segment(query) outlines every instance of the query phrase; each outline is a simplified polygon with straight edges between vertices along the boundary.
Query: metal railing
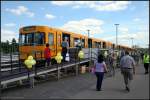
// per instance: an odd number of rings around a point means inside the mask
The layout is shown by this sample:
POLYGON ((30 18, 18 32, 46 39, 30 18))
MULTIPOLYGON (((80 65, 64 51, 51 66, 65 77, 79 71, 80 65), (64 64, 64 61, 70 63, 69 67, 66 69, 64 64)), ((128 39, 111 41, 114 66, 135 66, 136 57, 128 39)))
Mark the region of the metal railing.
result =
MULTIPOLYGON (((81 66, 81 64, 90 63, 89 66, 90 68, 92 64, 92 61, 97 60, 98 53, 100 49, 95 49, 95 52, 94 49, 90 48, 90 55, 88 49, 89 48, 85 49, 83 49, 83 51, 85 50, 85 58, 83 59, 79 59, 78 57, 79 49, 77 48, 71 48, 70 50, 69 48, 69 53, 70 61, 68 62, 63 62, 60 64, 55 63, 53 64, 49 67, 45 67, 45 61, 42 57, 43 53, 42 51, 34 52, 34 57, 37 63, 33 67, 31 70, 28 70, 24 64, 20 59, 19 56, 20 58, 20 53, 18 53, 18 66, 14 65, 13 58, 13 56, 11 52, 10 55, 10 69, 12 70, 1 71, 2 73, 1 79, 2 81, 6 81, 8 80, 9 82, 9 76, 11 80, 12 78, 10 77, 18 77, 16 76, 20 77, 24 77, 21 79, 25 79, 24 75, 25 76, 27 76, 29 80, 31 76, 33 76, 31 77, 37 76, 43 73, 54 72, 52 71, 57 71, 57 77, 59 80, 60 76, 60 71, 61 69, 70 67, 75 65, 76 67, 76 76, 78 73, 79 69, 81 66), (39 54, 40 52, 41 57, 39 58, 37 58, 37 53, 39 54)), ((8 61, 7 63, 9 63, 8 61)))

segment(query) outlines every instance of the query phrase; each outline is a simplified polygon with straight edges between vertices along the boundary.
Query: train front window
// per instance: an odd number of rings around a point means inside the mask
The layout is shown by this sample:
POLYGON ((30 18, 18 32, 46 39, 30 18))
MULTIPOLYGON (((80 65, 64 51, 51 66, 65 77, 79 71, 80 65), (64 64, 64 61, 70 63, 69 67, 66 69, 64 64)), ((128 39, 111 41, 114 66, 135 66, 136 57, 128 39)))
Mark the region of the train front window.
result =
POLYGON ((43 40, 45 40, 44 33, 28 33, 26 34, 21 34, 20 37, 19 41, 20 45, 40 45, 44 44, 45 41, 43 40))
POLYGON ((31 34, 26 34, 26 44, 28 45, 32 45, 33 43, 33 36, 34 38, 33 33, 29 33, 31 34))
POLYGON ((21 34, 19 37, 19 44, 22 45, 25 43, 25 35, 21 34))
POLYGON ((44 34, 45 33, 35 33, 34 36, 34 41, 35 45, 40 45, 44 44, 44 39, 45 41, 44 34))
POLYGON ((21 34, 20 36, 20 40, 19 38, 20 45, 32 45, 33 44, 33 40, 34 34, 33 33, 29 33, 27 34, 21 34))

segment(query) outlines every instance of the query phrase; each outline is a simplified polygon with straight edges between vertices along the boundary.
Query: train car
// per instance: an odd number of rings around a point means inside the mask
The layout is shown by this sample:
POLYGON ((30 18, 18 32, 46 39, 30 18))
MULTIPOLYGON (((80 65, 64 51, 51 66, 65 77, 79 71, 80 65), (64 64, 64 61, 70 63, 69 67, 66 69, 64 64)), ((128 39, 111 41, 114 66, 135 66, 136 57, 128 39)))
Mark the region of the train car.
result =
MULTIPOLYGON (((45 47, 46 43, 49 43, 50 45, 51 52, 52 54, 52 58, 55 57, 58 52, 61 52, 62 48, 61 45, 63 38, 67 38, 69 44, 69 48, 73 48, 76 47, 77 43, 77 42, 81 42, 83 48, 100 48, 102 49, 115 48, 115 44, 114 44, 110 42, 95 38, 88 38, 87 36, 83 35, 80 33, 75 33, 66 31, 59 29, 46 26, 26 26, 19 29, 19 45, 20 59, 24 60, 25 59, 29 56, 27 55, 31 55, 36 58, 40 58, 43 59, 44 57, 44 52, 43 54, 45 47)), ((120 46, 119 48, 128 50, 132 51, 133 50, 128 48, 130 47, 125 46, 120 46)))
POLYGON ((52 58, 55 57, 58 52, 61 52, 61 45, 63 38, 67 38, 69 44, 69 48, 77 47, 76 46, 78 41, 80 41, 82 42, 82 46, 83 48, 87 48, 89 44, 88 43, 88 37, 85 36, 78 33, 79 34, 75 33, 66 31, 59 29, 54 28, 46 26, 28 26, 20 28, 19 33, 19 45, 20 59, 26 59, 28 55, 32 55, 33 57, 40 58, 44 58, 44 52, 43 54, 45 47, 46 43, 49 43, 50 45, 51 52, 52 54, 52 58))

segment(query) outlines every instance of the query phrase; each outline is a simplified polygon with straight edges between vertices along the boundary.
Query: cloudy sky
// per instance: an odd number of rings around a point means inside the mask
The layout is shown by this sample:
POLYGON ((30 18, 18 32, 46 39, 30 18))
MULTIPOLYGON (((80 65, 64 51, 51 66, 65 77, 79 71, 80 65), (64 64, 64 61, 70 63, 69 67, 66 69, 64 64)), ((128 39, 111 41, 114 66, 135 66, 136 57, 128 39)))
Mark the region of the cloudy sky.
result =
POLYGON ((116 26, 113 24, 119 24, 118 29, 118 44, 120 44, 130 46, 132 45, 132 39, 130 38, 133 38, 133 43, 134 45, 138 45, 141 47, 148 47, 149 39, 149 8, 148 1, 1 1, 1 40, 3 41, 10 40, 15 37, 18 41, 19 33, 19 28, 23 26, 34 25, 45 25, 57 28, 60 28, 68 31, 75 32, 82 34, 87 35, 87 31, 89 28, 90 32, 90 37, 100 38, 101 39, 109 41, 115 43, 116 35, 116 26))

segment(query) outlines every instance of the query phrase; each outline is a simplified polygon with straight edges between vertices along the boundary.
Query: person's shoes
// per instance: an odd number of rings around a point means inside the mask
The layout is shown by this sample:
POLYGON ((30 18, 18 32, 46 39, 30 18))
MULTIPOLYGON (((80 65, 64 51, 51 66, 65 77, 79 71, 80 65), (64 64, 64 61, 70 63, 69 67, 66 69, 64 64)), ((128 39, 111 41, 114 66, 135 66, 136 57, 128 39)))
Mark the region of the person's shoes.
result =
POLYGON ((100 89, 96 89, 96 91, 103 91, 100 89))
POLYGON ((126 86, 126 90, 129 92, 130 91, 129 87, 126 86))

